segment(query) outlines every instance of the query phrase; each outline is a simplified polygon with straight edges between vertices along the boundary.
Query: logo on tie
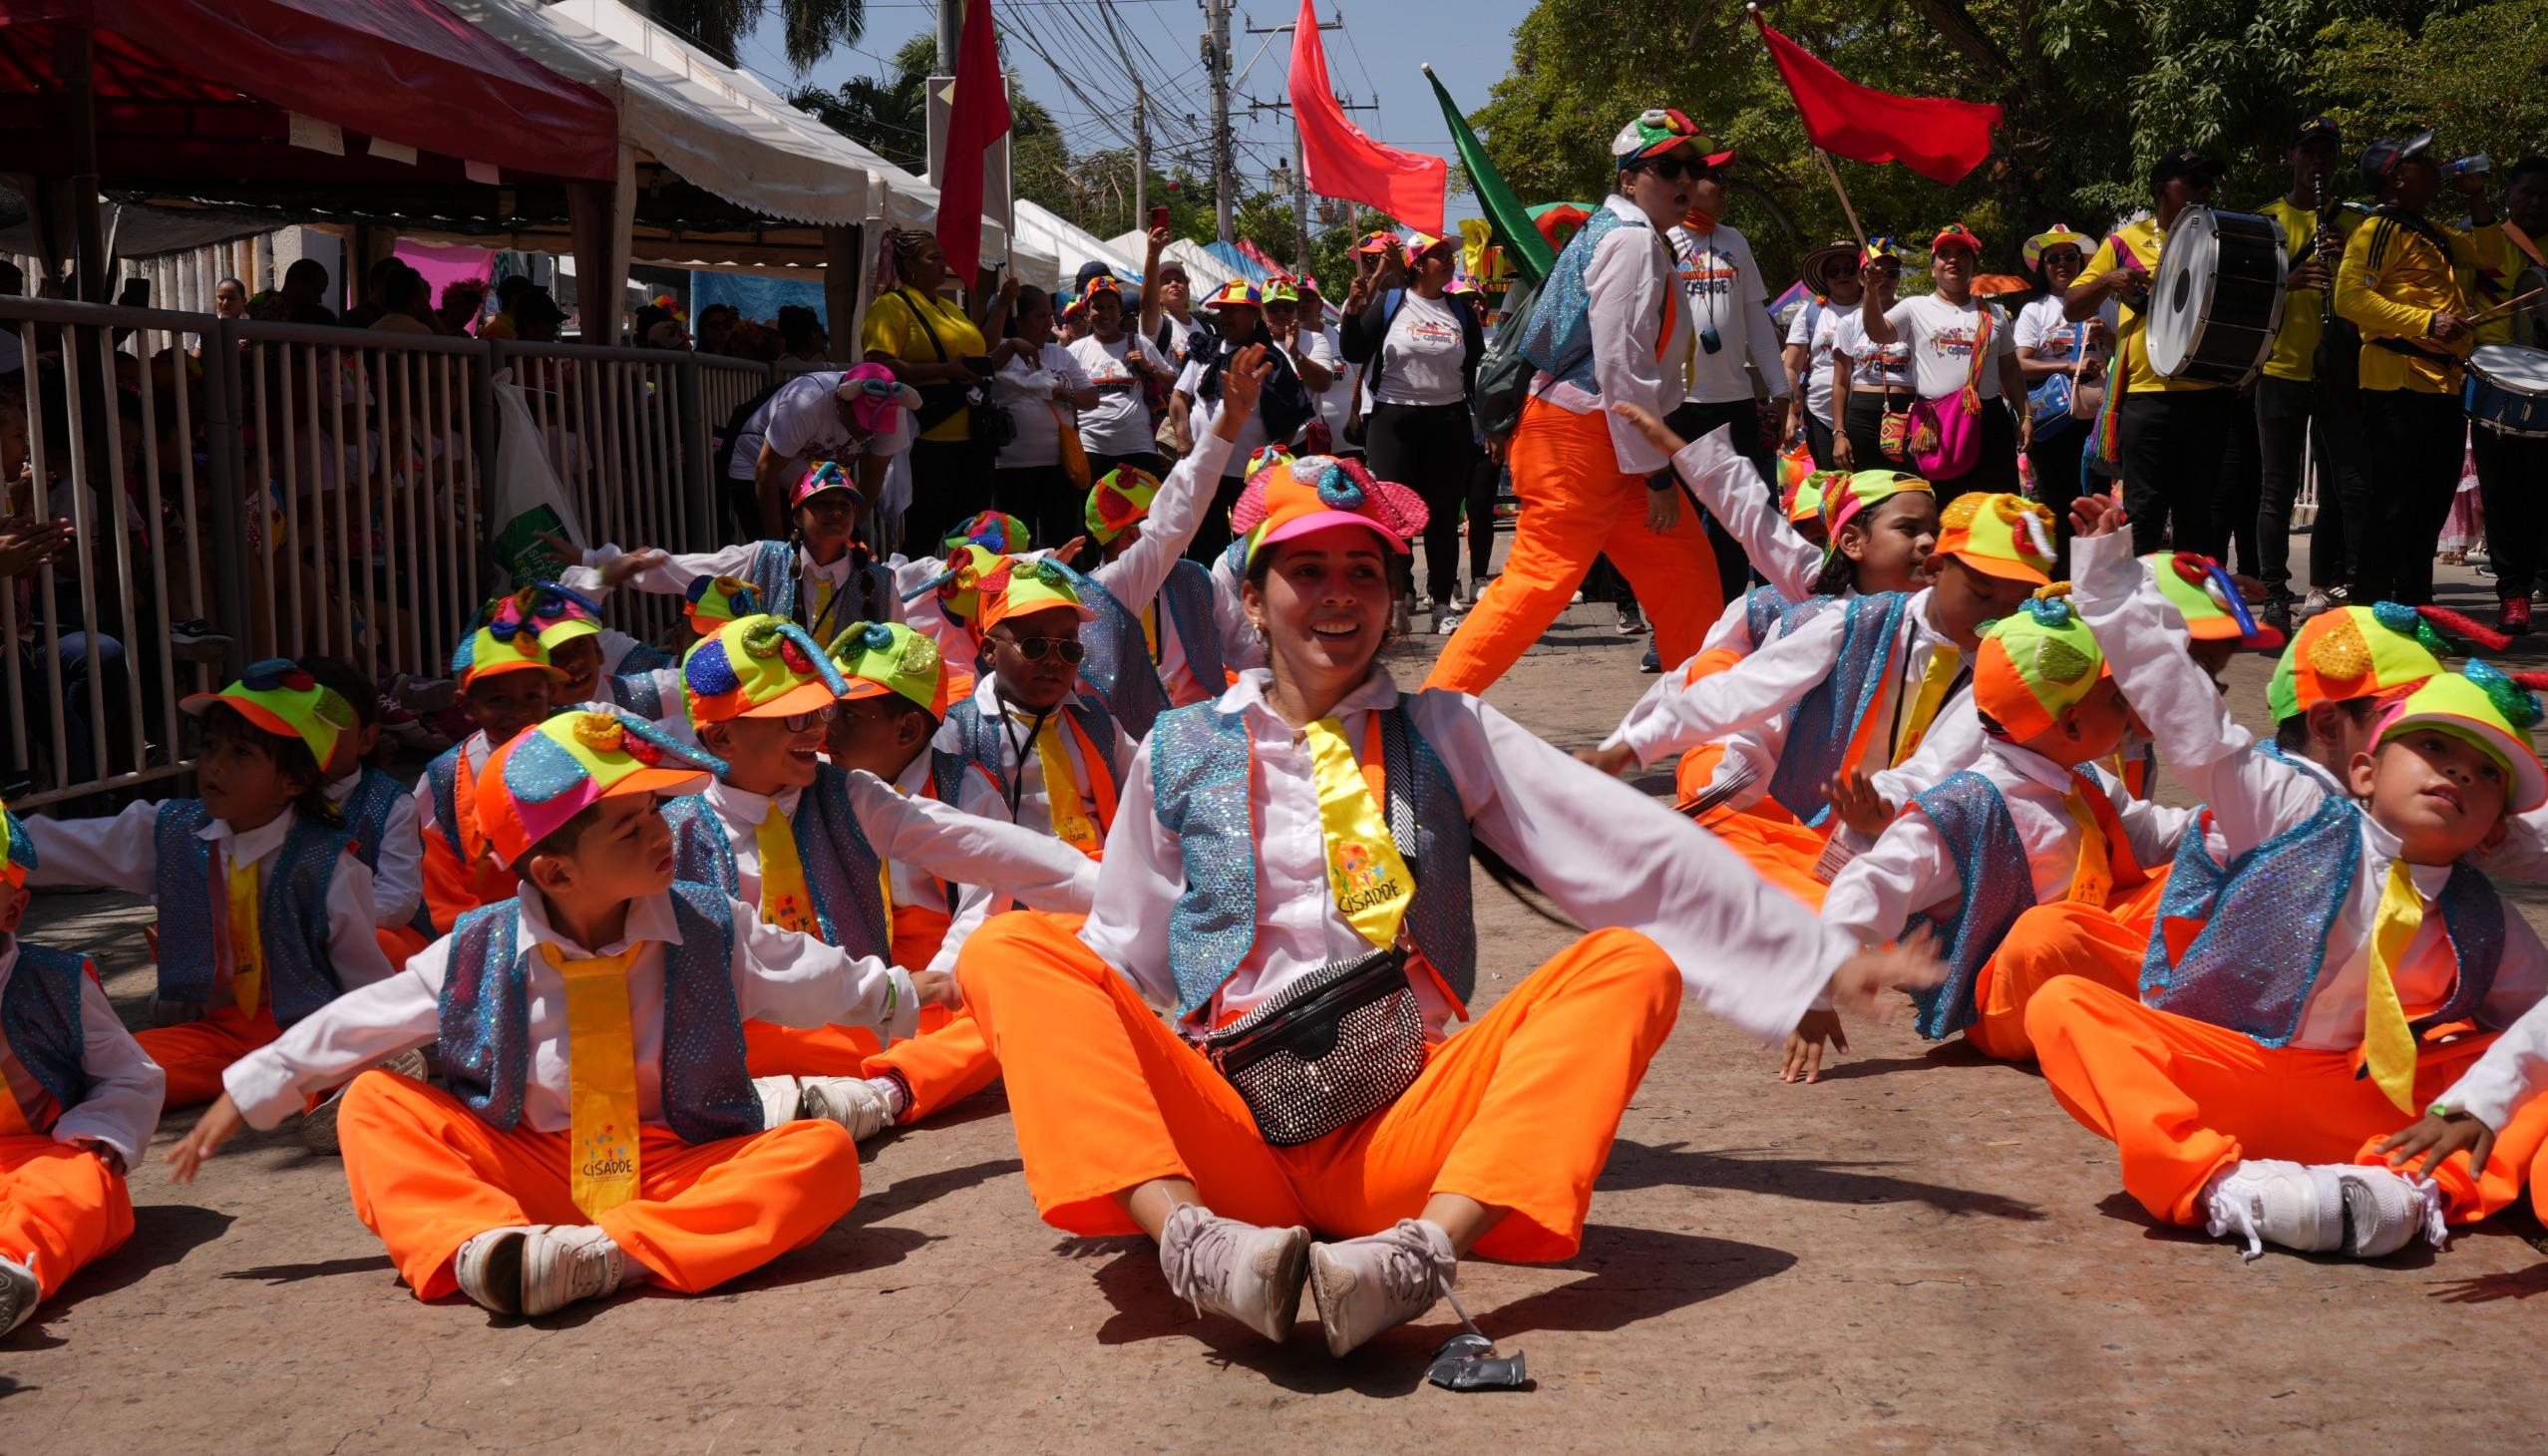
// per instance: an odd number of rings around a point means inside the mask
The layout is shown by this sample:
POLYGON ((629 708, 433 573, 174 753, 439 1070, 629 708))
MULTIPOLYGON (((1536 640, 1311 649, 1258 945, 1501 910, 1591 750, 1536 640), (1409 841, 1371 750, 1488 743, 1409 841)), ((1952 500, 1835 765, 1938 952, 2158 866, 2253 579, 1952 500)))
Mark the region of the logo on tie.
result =
POLYGON ((1370 908, 1386 904, 1404 894, 1398 882, 1386 874, 1368 846, 1348 841, 1339 847, 1334 864, 1335 891, 1339 910, 1348 916, 1370 908))

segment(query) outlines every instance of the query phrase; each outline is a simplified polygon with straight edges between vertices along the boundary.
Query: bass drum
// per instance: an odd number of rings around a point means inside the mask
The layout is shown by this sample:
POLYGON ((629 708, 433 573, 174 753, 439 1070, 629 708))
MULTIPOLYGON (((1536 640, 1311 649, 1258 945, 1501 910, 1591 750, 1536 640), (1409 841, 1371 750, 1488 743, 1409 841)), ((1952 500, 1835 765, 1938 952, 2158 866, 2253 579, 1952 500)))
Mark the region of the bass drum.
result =
POLYGON ((2473 350, 2463 386, 2463 405, 2473 421, 2500 434, 2534 438, 2548 437, 2548 350, 2514 345, 2485 345, 2473 350))
POLYGON ((2151 367, 2164 377, 2230 385, 2246 379, 2270 355, 2282 321, 2288 263, 2282 231, 2270 218, 2197 206, 2186 206, 2166 239, 2144 311, 2146 356, 2151 367))

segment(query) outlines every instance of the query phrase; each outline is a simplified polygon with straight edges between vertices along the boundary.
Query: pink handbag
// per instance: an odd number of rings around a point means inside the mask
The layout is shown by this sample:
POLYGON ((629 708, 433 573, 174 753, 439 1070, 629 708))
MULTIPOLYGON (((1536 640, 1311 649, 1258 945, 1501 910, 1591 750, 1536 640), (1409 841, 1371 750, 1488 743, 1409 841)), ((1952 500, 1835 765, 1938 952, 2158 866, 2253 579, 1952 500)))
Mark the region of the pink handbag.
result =
POLYGON ((1957 393, 1937 400, 1922 399, 1914 404, 1910 412, 1910 453, 1915 470, 1923 477, 1932 481, 1959 478, 1977 464, 1981 445, 1983 403, 1977 387, 1990 354, 1994 316, 1988 304, 1977 303, 1978 320, 1973 357, 1966 383, 1957 393))

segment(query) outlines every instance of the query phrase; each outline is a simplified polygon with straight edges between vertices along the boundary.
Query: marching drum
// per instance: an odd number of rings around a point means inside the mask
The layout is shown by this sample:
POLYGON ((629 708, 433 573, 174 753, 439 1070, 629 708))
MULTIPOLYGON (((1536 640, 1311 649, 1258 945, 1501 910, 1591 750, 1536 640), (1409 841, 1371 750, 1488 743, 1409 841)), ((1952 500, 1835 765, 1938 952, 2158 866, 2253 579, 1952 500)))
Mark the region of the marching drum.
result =
POLYGON ((2507 344, 2476 347, 2469 361, 2463 389, 2463 405, 2473 422, 2506 435, 2548 438, 2548 350, 2507 344))
POLYGON ((2236 385, 2270 356, 2283 316, 2288 259, 2282 230, 2267 217, 2190 205, 2179 215, 2166 240, 2143 311, 2146 320, 2145 351, 2151 367, 2165 377, 2236 385))

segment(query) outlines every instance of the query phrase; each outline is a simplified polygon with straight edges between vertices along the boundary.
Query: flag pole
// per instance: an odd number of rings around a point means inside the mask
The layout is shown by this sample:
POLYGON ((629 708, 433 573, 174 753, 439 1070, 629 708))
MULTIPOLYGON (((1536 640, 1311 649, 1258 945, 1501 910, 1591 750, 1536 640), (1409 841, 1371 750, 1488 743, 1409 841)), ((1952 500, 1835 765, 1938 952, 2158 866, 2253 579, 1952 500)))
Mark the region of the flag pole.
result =
MULTIPOLYGON (((1829 154, 1817 146, 1813 151, 1837 196, 1863 256, 1867 243, 1866 235, 1829 154)), ((1758 3, 1746 3, 1746 15, 1755 23, 1756 33, 1763 23, 1758 3)), ((1790 92, 1791 105, 1797 105, 1800 123, 1804 120, 1801 105, 1796 102, 1792 88, 1790 92)))

